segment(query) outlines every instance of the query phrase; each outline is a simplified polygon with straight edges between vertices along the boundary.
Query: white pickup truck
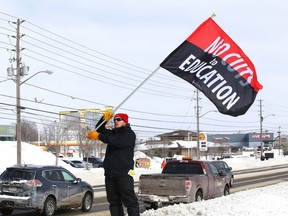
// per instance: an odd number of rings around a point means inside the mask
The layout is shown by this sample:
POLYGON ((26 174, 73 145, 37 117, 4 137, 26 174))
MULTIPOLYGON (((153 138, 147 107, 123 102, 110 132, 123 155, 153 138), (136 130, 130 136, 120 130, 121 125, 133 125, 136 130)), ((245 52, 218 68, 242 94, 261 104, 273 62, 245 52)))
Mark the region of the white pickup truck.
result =
POLYGON ((177 160, 168 162, 161 173, 157 174, 145 174, 140 176, 139 183, 139 188, 138 195, 139 201, 143 203, 146 209, 150 209, 151 208, 156 209, 159 207, 176 203, 187 203, 209 199, 229 194, 230 192, 229 181, 225 178, 226 174, 224 171, 219 171, 211 161, 196 161, 189 159, 187 160, 177 160))

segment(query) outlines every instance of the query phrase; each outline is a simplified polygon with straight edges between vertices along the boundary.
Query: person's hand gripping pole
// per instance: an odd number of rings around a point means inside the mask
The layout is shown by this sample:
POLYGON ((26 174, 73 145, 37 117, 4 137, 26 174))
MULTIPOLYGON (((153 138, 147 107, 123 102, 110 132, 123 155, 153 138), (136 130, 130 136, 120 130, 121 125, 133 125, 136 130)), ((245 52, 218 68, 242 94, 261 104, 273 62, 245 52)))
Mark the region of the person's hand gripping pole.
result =
POLYGON ((103 121, 96 127, 95 128, 93 131, 89 131, 88 135, 87 136, 88 139, 99 140, 99 132, 97 132, 97 129, 106 122, 107 122, 111 119, 113 118, 114 114, 112 111, 107 111, 103 113, 103 121))

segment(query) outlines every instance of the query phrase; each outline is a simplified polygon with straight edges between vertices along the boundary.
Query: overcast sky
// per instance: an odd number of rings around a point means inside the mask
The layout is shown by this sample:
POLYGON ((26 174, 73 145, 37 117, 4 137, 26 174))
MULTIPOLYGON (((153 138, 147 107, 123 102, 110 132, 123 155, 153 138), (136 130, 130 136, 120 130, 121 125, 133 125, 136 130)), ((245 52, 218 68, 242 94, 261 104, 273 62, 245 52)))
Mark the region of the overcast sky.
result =
POLYGON ((104 109, 105 105, 120 106, 117 112, 128 112, 130 121, 139 138, 147 138, 178 129, 196 130, 195 112, 196 100, 194 86, 160 68, 144 85, 133 94, 131 94, 152 72, 158 68, 159 64, 203 22, 215 12, 217 16, 214 19, 221 27, 242 49, 254 64, 259 81, 263 86, 254 103, 245 115, 236 118, 217 113, 208 112, 217 109, 204 95, 200 94, 201 115, 206 115, 200 118, 200 130, 215 133, 260 132, 260 99, 262 100, 263 120, 263 131, 274 132, 276 136, 280 126, 282 134, 288 133, 288 106, 285 94, 287 90, 286 60, 287 38, 288 3, 283 0, 268 1, 263 3, 257 1, 237 0, 200 1, 188 0, 177 1, 167 0, 127 1, 57 0, 26 0, 22 1, 12 0, 0 0, 0 103, 0 124, 8 124, 15 123, 15 98, 16 92, 15 83, 7 78, 6 68, 14 64, 15 52, 6 50, 15 48, 15 39, 6 35, 15 36, 16 32, 14 23, 19 18, 26 21, 20 25, 20 34, 25 34, 20 41, 20 47, 25 49, 21 51, 21 62, 30 67, 30 72, 23 80, 37 72, 48 69, 53 71, 53 75, 39 74, 21 86, 21 105, 27 107, 22 113, 24 118, 40 122, 44 119, 55 121, 60 111, 80 109, 104 109))

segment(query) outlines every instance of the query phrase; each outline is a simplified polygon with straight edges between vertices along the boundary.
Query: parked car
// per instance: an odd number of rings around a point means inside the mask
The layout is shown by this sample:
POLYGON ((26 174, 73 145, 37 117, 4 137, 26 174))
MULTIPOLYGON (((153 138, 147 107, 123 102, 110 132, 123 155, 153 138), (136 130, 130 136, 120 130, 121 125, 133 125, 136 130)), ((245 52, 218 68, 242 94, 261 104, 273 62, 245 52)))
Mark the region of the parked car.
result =
POLYGON ((66 208, 64 209, 80 208, 85 212, 89 212, 93 204, 94 192, 92 186, 88 183, 76 177, 70 172, 64 168, 59 166, 20 165, 14 165, 16 166, 9 167, 0 175, 0 212, 4 215, 11 215, 15 209, 20 209, 25 210, 32 209, 46 216, 52 216, 57 209, 66 208))
POLYGON ((83 161, 85 161, 92 164, 93 168, 102 167, 103 167, 103 162, 100 158, 94 157, 85 157, 84 156, 83 161))
POLYGON ((233 158, 233 156, 227 155, 225 156, 221 156, 223 157, 218 158, 218 160, 228 159, 233 158))
POLYGON ((232 167, 229 167, 227 163, 225 161, 221 161, 217 160, 218 161, 212 161, 212 163, 216 166, 219 171, 225 171, 226 173, 226 179, 227 177, 230 185, 231 188, 233 186, 234 182, 234 175, 232 171, 232 167))
POLYGON ((288 155, 288 144, 285 143, 282 148, 283 154, 284 156, 288 155))
POLYGON ((72 161, 64 159, 61 160, 75 168, 83 168, 83 166, 76 163, 73 163, 72 161))
POLYGON ((89 165, 87 162, 81 160, 73 159, 69 161, 71 161, 71 162, 82 168, 86 168, 90 166, 89 165))

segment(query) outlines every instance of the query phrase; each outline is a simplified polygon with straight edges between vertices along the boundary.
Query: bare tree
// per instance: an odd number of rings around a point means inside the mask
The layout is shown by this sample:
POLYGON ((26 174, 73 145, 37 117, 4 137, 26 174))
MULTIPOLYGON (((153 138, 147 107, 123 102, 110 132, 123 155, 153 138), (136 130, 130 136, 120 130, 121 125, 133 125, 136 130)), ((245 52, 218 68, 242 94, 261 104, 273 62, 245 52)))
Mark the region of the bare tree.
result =
POLYGON ((38 140, 38 135, 37 124, 34 122, 32 122, 24 119, 22 120, 21 121, 21 141, 27 142, 36 141, 38 140))
POLYGON ((229 146, 227 143, 228 143, 229 139, 228 137, 213 137, 213 141, 217 146, 214 145, 214 147, 210 147, 209 150, 209 152, 215 159, 216 155, 220 155, 221 159, 223 157, 224 153, 230 152, 229 151, 230 147, 229 146))
POLYGON ((87 156, 86 152, 88 152, 92 150, 91 146, 89 144, 88 146, 88 141, 86 137, 87 137, 88 131, 92 130, 88 127, 85 128, 81 128, 79 131, 77 139, 78 139, 79 143, 79 156, 80 158, 83 154, 83 156, 87 156))
POLYGON ((61 145, 65 144, 66 141, 69 140, 68 129, 65 125, 64 127, 60 122, 53 121, 55 122, 51 122, 51 124, 46 124, 44 127, 44 133, 46 142, 46 146, 49 151, 53 152, 56 156, 56 165, 58 165, 58 160, 61 147, 61 145))

